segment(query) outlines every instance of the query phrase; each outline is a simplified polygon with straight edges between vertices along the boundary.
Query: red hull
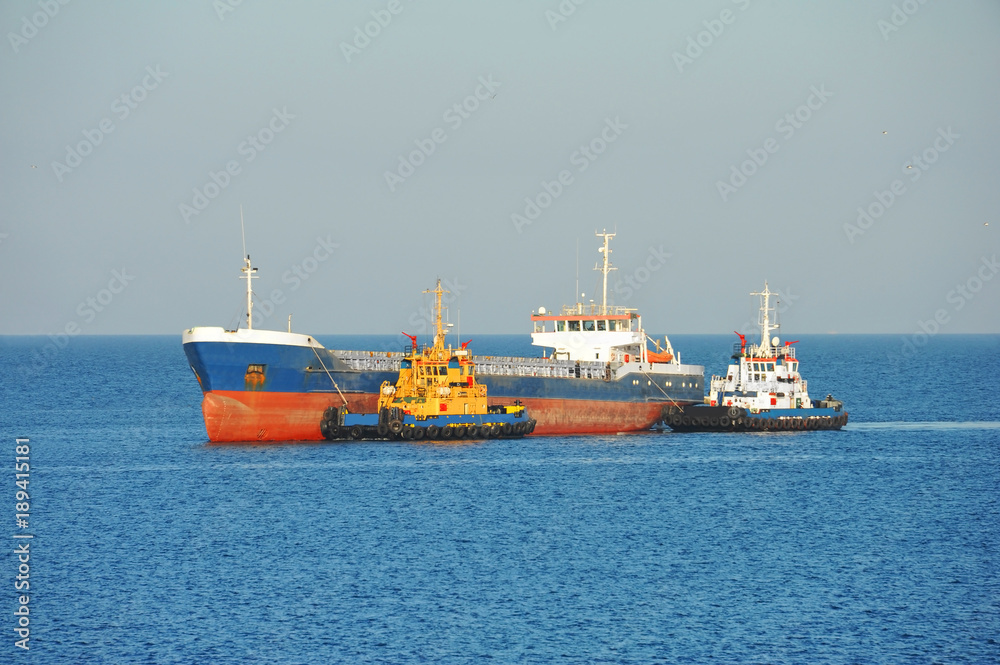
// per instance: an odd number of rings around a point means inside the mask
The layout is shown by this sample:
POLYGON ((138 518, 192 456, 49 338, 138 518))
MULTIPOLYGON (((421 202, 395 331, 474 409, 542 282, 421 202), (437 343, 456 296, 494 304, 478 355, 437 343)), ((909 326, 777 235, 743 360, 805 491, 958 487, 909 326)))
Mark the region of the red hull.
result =
MULTIPOLYGON (((284 393, 241 391, 214 391, 205 394, 202 407, 208 438, 213 442, 298 441, 323 441, 319 425, 324 409, 342 404, 338 395, 323 393, 284 393)), ((648 430, 659 420, 663 404, 654 402, 618 402, 579 400, 526 398, 520 401, 527 407, 529 416, 538 422, 533 435, 602 434, 648 430)), ((348 408, 355 413, 374 412, 377 407, 377 394, 348 394, 348 408)), ((510 404, 513 400, 489 399, 490 404, 510 404)))
MULTIPOLYGON (((538 422, 532 435, 605 434, 649 430, 660 418, 663 404, 640 402, 616 402, 585 400, 526 398, 519 401, 527 407, 527 414, 538 422)), ((510 404, 512 400, 489 399, 489 403, 510 404)))

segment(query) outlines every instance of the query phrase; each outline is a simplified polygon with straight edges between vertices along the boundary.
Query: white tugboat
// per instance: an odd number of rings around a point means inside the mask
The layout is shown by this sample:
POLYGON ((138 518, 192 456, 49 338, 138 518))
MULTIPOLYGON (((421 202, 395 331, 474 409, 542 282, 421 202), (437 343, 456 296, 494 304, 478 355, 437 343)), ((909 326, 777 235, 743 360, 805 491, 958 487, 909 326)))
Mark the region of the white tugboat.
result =
POLYGON ((848 422, 848 414, 841 403, 830 395, 814 404, 807 393, 807 383, 801 376, 793 342, 780 343, 779 338, 769 336, 779 326, 772 322, 771 294, 766 281, 764 290, 750 294, 761 297, 760 319, 761 337, 759 344, 747 344, 745 336, 737 333, 741 340, 734 349, 733 358, 737 362, 729 366, 726 376, 712 376, 706 404, 687 407, 669 406, 664 409, 663 422, 675 431, 731 431, 840 429, 848 422))

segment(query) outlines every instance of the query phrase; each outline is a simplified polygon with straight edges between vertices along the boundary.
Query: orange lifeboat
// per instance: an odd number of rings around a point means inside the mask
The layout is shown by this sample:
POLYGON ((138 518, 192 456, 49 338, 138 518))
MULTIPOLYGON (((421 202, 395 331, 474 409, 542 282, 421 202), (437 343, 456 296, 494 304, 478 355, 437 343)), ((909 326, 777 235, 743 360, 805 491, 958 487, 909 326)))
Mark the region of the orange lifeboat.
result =
POLYGON ((666 352, 656 352, 647 349, 647 358, 650 363, 670 363, 673 359, 673 355, 666 352))

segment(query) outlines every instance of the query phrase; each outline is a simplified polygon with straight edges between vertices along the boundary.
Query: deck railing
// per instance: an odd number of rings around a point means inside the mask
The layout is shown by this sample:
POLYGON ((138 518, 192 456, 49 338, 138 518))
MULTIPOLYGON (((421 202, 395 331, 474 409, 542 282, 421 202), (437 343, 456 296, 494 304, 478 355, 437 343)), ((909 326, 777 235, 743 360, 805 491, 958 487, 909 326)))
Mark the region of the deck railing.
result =
POLYGON ((607 306, 603 307, 597 303, 583 304, 581 303, 573 306, 565 305, 561 308, 560 316, 566 316, 581 315, 592 316, 625 315, 638 311, 634 308, 629 308, 622 306, 607 306))
MULTIPOLYGON (((469 359, 475 364, 476 372, 483 375, 500 376, 536 376, 570 378, 605 378, 607 374, 607 366, 605 362, 597 361, 575 361, 562 359, 506 357, 502 356, 473 356, 469 359)), ((398 371, 404 354, 396 352, 337 351, 331 352, 352 369, 359 371, 398 371)))

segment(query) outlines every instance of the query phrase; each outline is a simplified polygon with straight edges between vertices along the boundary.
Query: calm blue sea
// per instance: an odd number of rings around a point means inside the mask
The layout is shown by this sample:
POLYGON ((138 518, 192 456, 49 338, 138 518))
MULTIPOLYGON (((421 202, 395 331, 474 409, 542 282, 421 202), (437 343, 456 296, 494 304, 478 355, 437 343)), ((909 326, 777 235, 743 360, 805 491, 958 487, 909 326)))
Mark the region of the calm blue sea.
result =
MULTIPOLYGON (((752 434, 638 434, 456 444, 380 443, 208 445, 201 418, 200 393, 177 337, 73 337, 61 348, 46 337, 0 337, 0 469, 0 516, 7 545, 0 557, 0 663, 1000 663, 1000 336, 940 336, 905 350, 899 336, 803 336, 797 349, 814 398, 830 393, 846 402, 852 420, 844 431, 752 434), (30 652, 15 647, 18 567, 14 534, 29 534, 30 540, 30 652), (30 521, 27 530, 15 526, 15 441, 30 436, 30 521)), ((734 336, 673 336, 684 361, 724 372, 734 336)), ((475 353, 535 355, 524 336, 472 336, 475 353)), ((402 348, 403 338, 320 337, 328 346, 402 348)))

